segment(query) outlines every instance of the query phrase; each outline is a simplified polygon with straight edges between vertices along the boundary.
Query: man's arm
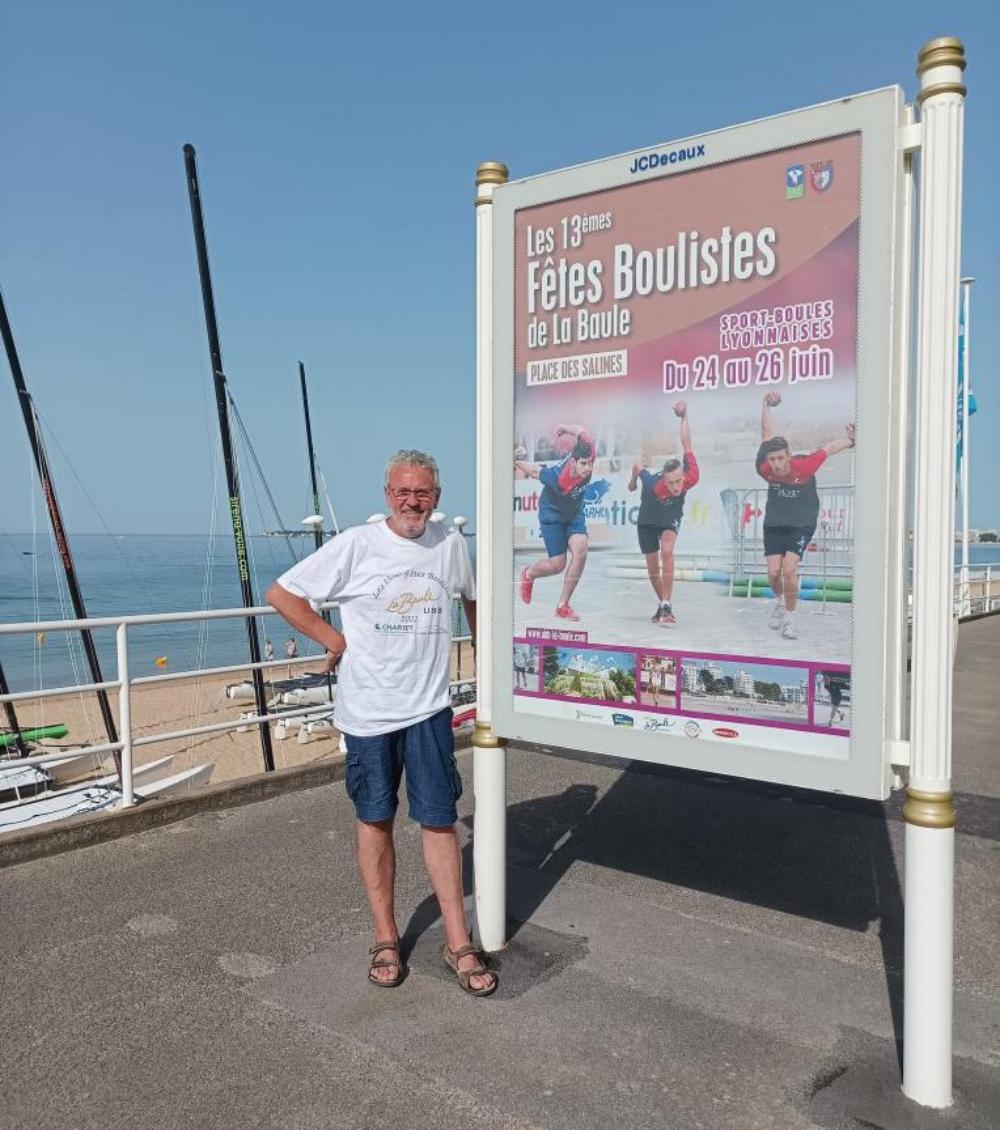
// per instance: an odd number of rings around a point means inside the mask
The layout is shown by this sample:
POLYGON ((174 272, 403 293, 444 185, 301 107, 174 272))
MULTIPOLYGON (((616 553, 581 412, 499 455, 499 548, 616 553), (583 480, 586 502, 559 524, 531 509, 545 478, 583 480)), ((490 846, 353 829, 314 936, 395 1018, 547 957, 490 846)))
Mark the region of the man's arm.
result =
POLYGON ((529 478, 539 478, 539 465, 522 460, 514 460, 515 469, 519 470, 529 478))
POLYGON ((346 649, 347 640, 332 624, 328 624, 312 607, 306 599, 291 592, 275 581, 266 592, 266 600, 285 620, 290 626, 318 643, 330 653, 327 662, 328 669, 332 671, 346 649))
POLYGON ((855 424, 848 424, 846 430, 846 435, 830 441, 822 447, 828 457, 855 446, 855 424))
POLYGON ((476 601, 463 595, 461 598, 466 619, 469 625, 473 648, 476 648, 477 638, 476 601))
POLYGON ((761 426, 762 442, 766 442, 774 437, 775 433, 771 412, 771 408, 775 407, 781 403, 781 397, 779 393, 773 391, 765 394, 762 411, 761 426))
POLYGON ((627 488, 630 492, 634 492, 637 488, 638 482, 644 467, 639 461, 633 464, 631 473, 631 477, 627 488))
POLYGON ((680 438, 683 452, 689 455, 692 451, 691 433, 688 416, 687 403, 682 399, 676 402, 673 407, 674 413, 681 418, 680 433, 680 438))

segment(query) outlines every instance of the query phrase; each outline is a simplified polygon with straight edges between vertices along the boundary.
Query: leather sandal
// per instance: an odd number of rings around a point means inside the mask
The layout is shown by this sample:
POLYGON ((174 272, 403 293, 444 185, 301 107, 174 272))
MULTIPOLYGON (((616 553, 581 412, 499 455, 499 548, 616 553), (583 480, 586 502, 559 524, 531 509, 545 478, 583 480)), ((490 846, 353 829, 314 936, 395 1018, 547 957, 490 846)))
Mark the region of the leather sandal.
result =
POLYGON ((402 959, 399 940, 388 940, 386 941, 376 941, 375 945, 368 950, 371 960, 368 972, 368 980, 373 984, 379 987, 396 987, 400 985, 406 976, 407 968, 402 959), (382 979, 375 975, 375 970, 396 967, 397 973, 396 977, 382 979), (379 954, 385 951, 393 952, 396 957, 385 959, 379 958, 379 954))
POLYGON ((498 978, 495 972, 486 967, 484 951, 474 943, 470 943, 452 952, 446 944, 444 948, 444 962, 454 972, 463 991, 477 997, 488 996, 498 988, 498 978), (459 961, 467 955, 474 955, 478 960, 476 966, 468 970, 459 969, 459 961), (476 976, 491 978, 488 984, 477 989, 471 985, 471 978, 476 976))

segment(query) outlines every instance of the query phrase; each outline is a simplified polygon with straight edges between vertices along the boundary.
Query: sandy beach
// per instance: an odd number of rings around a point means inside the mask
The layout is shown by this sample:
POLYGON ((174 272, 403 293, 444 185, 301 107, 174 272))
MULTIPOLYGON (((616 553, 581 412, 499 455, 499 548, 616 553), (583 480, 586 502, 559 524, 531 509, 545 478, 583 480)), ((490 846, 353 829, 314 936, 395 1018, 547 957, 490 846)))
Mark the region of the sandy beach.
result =
MULTIPOLYGON (((240 679, 235 673, 134 686, 132 693, 133 735, 139 738, 238 719, 241 712, 250 709, 253 703, 233 701, 225 696, 225 686, 240 679)), ((136 748, 133 762, 139 765, 173 753, 173 773, 213 761, 212 784, 263 772, 262 754, 257 728, 244 732, 233 730, 165 740, 136 748)), ((65 738, 37 743, 39 752, 78 749, 81 745, 107 742, 95 693, 90 692, 18 703, 18 720, 23 729, 62 722, 70 728, 65 738)), ((275 768, 286 768, 338 755, 339 734, 335 729, 314 733, 306 744, 300 744, 296 733, 278 741, 271 726, 275 768)), ((460 670, 458 645, 453 645, 452 678, 471 679, 474 675, 471 645, 462 644, 460 670)), ((111 771, 111 757, 95 756, 90 772, 111 771)), ((318 658, 297 667, 300 673, 319 672, 322 664, 318 658)), ((117 723, 118 694, 114 691, 108 693, 117 723)), ((285 663, 278 663, 273 671, 278 678, 285 678, 285 663)))

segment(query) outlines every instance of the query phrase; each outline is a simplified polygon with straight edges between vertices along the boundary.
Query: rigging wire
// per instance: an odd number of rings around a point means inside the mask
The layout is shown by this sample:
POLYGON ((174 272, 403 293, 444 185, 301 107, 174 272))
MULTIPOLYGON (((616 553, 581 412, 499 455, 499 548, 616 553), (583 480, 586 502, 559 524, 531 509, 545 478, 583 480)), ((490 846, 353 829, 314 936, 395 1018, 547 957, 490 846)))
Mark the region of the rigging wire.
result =
POLYGON ((324 496, 330 515, 335 534, 340 534, 340 529, 329 493, 329 491, 325 476, 321 468, 317 464, 317 470, 322 484, 324 496))
MULTIPOLYGON (((202 419, 205 433, 204 452, 209 453, 209 464, 212 481, 209 522, 201 591, 201 612, 212 608, 214 588, 215 546, 219 499, 219 486, 222 458, 219 432, 213 421, 214 398, 209 393, 213 377, 205 356, 198 324, 202 315, 201 305, 191 291, 189 321, 185 318, 185 325, 190 325, 189 347, 198 373, 197 385, 201 395, 202 419)), ((200 620, 198 624, 195 671, 201 672, 207 666, 214 621, 200 620)), ((192 724, 202 720, 203 694, 207 688, 202 677, 199 673, 191 680, 190 719, 192 724)), ((196 735, 188 735, 187 742, 188 765, 193 765, 196 735)))
MULTIPOLYGON (((69 599, 68 588, 62 575, 59 552, 54 531, 49 528, 49 541, 53 567, 53 573, 60 610, 60 619, 72 619, 73 611, 69 599)), ((84 658, 82 654, 82 645, 75 632, 64 631, 59 634, 65 638, 67 654, 73 681, 79 687, 84 681, 84 658)), ((84 726, 89 743, 95 744, 96 723, 90 706, 89 695, 81 690, 77 690, 76 695, 83 713, 84 726)))
MULTIPOLYGON (((60 619, 70 619, 75 613, 69 600, 69 588, 61 566, 61 559, 54 529, 48 521, 49 543, 53 566, 53 573, 60 610, 60 619)), ((67 653, 74 683, 79 687, 85 680, 81 677, 85 666, 82 641, 76 632, 60 632, 66 642, 67 653)), ((76 693, 82 711, 84 727, 89 744, 95 744, 96 722, 91 707, 89 694, 79 689, 76 693)), ((44 451, 44 438, 41 431, 41 418, 32 400, 32 411, 31 415, 36 445, 44 451)), ((38 476, 33 457, 30 462, 30 472, 32 485, 37 488, 33 492, 36 507, 42 493, 42 485, 38 476)), ((95 775, 100 773, 102 758, 98 755, 91 755, 95 775)))
POLYGON ((112 542, 131 576, 142 591, 144 596, 148 594, 148 588, 134 569, 131 562, 125 553, 117 537, 110 528, 102 512, 88 490, 65 450, 59 442, 58 436, 38 410, 34 408, 35 413, 47 436, 51 439, 97 517, 106 534, 112 542))
MULTIPOLYGON (((258 514, 258 518, 263 526, 263 509, 257 483, 258 479, 266 495, 279 530, 283 531, 285 527, 248 433, 231 393, 227 390, 228 399, 238 426, 239 436, 250 455, 252 467, 256 472, 256 477, 251 473, 248 477, 258 514)), ((262 591, 255 547, 253 537, 247 536, 246 541, 247 553, 255 591, 260 599, 262 591)), ((270 560, 272 577, 282 571, 277 561, 271 539, 266 539, 268 553, 270 560)), ((283 538, 293 564, 298 560, 289 536, 284 533, 283 538)), ((234 446, 234 456, 237 466, 237 476, 239 476, 239 453, 234 446)), ((267 626, 261 623, 265 636, 265 643, 267 638, 267 626)))
MULTIPOLYGON (((240 432, 269 503, 279 531, 284 532, 285 527, 273 496, 254 448, 233 397, 227 386, 227 398, 240 432)), ((293 565, 297 560, 297 556, 288 535, 284 534, 283 538, 288 549, 293 565)))
MULTIPOLYGON (((217 435, 210 447, 213 452, 213 476, 206 556, 202 582, 201 611, 207 611, 212 605, 215 557, 213 545, 218 514, 219 483, 221 466, 221 443, 217 435)), ((210 625, 211 621, 201 620, 198 624, 196 670, 201 671, 207 666, 210 625)), ((193 727, 202 714, 202 693, 204 686, 201 675, 194 677, 190 705, 189 726, 193 727)), ((193 764, 195 741, 195 735, 188 735, 187 745, 188 765, 193 764)))
MULTIPOLYGON (((29 453, 29 473, 28 478, 29 500, 29 511, 32 521, 32 596, 33 618, 35 622, 41 621, 38 573, 38 547, 37 498, 34 476, 33 462, 29 453)), ((32 657, 32 684, 35 690, 42 690, 42 640, 36 635, 33 640, 32 657)), ((43 721, 44 719, 46 700, 42 699, 40 708, 43 721)))

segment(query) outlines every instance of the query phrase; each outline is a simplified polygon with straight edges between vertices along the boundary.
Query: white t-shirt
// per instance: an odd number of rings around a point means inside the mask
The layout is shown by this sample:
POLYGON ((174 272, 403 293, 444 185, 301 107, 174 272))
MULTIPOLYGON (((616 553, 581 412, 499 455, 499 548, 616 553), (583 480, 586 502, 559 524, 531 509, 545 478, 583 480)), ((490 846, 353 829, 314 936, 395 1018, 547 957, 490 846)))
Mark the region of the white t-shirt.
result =
POLYGON ((340 664, 334 719, 338 730, 361 737, 395 731, 427 718, 450 705, 449 687, 453 599, 456 594, 475 600, 475 582, 466 540, 437 522, 429 522, 422 537, 408 540, 392 532, 385 521, 347 529, 277 579, 285 589, 314 603, 329 600, 339 601, 347 649, 340 664))

